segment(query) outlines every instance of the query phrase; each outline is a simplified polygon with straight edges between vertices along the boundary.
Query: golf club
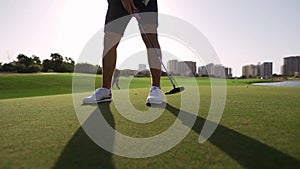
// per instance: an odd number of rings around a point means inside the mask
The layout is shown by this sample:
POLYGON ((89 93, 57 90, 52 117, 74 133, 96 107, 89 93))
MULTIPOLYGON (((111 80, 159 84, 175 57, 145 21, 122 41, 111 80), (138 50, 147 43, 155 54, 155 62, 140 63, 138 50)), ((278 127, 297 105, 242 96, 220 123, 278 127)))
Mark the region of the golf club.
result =
POLYGON ((155 47, 153 43, 146 32, 145 31, 142 24, 142 20, 138 12, 139 11, 134 11, 133 14, 137 21, 141 31, 145 36, 147 40, 150 44, 151 46, 154 50, 158 58, 166 73, 173 87, 173 89, 168 92, 165 93, 166 95, 178 93, 182 91, 184 91, 185 88, 183 87, 176 87, 176 86, 172 78, 171 74, 169 74, 169 73, 162 61, 161 57, 159 53, 155 47))

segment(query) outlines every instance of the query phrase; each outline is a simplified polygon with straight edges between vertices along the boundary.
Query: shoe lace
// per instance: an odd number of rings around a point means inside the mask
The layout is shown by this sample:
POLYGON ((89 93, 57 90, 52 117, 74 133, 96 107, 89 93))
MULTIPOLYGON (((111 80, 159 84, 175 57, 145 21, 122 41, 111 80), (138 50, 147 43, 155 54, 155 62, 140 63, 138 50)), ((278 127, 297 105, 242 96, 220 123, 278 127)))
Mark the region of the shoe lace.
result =
POLYGON ((157 95, 160 90, 158 87, 153 87, 150 89, 150 93, 156 95, 157 95))
POLYGON ((108 92, 104 91, 106 89, 100 88, 98 88, 100 89, 96 89, 95 93, 94 91, 94 96, 104 95, 108 92))
POLYGON ((101 89, 96 89, 96 90, 93 94, 94 96, 99 95, 101 89))

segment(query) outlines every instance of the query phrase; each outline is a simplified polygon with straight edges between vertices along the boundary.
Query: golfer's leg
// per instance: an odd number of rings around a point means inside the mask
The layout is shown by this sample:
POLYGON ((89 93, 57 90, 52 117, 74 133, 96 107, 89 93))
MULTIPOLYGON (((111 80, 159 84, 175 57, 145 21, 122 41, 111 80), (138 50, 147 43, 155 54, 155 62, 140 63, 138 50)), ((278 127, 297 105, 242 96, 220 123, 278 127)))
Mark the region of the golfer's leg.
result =
POLYGON ((112 76, 113 76, 116 64, 117 54, 117 48, 122 36, 116 33, 110 32, 106 32, 104 38, 104 48, 102 62, 103 68, 102 72, 103 74, 102 83, 102 87, 105 88, 110 89, 112 85, 112 76))
POLYGON ((117 80, 116 83, 117 88, 120 90, 119 84, 119 80, 117 80))
POLYGON ((110 88, 114 88, 113 87, 115 83, 115 80, 114 79, 111 86, 113 86, 110 88))
POLYGON ((123 6, 120 0, 108 0, 109 5, 108 8, 105 21, 105 28, 104 47, 102 63, 103 63, 103 80, 102 87, 110 89, 111 88, 112 76, 113 76, 116 63, 117 55, 117 47, 123 35, 128 23, 130 20, 132 16, 128 15, 128 13, 123 6))
POLYGON ((153 47, 147 38, 145 34, 142 33, 142 38, 147 48, 148 60, 149 65, 152 77, 152 86, 155 86, 160 87, 161 69, 161 64, 159 58, 158 60, 157 52, 160 58, 161 56, 162 58, 161 53, 160 46, 158 41, 157 30, 157 25, 153 25, 147 24, 148 25, 144 25, 145 33, 146 31, 149 38, 154 46, 154 49, 153 47))

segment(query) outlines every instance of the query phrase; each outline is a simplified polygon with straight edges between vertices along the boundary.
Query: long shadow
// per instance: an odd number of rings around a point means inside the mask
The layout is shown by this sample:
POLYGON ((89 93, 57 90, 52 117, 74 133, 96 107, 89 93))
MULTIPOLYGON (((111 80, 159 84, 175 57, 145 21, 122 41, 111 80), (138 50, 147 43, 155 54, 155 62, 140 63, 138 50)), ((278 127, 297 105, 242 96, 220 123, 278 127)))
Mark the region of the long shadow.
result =
MULTIPOLYGON (((213 144, 227 154, 233 159, 237 161, 242 167, 249 169, 289 169, 300 169, 300 162, 299 160, 273 148, 254 139, 221 125, 218 125, 217 129, 208 141, 213 144)), ((206 119, 197 116, 195 124, 192 126, 184 119, 189 119, 191 118, 180 119, 179 112, 183 113, 186 117, 195 115, 178 109, 168 104, 167 103, 166 108, 169 111, 182 121, 182 123, 189 127, 196 132, 200 134, 206 119)))
MULTIPOLYGON (((107 169, 111 169, 115 168, 112 159, 112 153, 108 152, 101 148, 93 142, 85 132, 81 126, 72 137, 56 162, 53 169, 95 169, 93 168, 102 169, 100 168, 107 169)), ((109 103, 102 103, 98 105, 98 106, 105 120, 109 123, 111 127, 115 128, 115 122, 109 107, 109 103)), ((99 112, 95 110, 89 117, 84 124, 91 122, 99 112)), ((113 146, 113 142, 111 142, 111 146, 113 146)))

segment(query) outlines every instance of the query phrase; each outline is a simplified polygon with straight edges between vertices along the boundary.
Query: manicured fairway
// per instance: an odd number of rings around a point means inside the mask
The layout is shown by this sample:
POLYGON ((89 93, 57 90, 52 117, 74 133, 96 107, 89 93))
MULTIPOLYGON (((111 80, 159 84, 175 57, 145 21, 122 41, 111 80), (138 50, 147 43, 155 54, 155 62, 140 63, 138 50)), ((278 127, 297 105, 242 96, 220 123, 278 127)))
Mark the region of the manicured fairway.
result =
MULTIPOLYGON (((1 124, 0 137, 0 168, 6 169, 17 168, 55 168, 59 169, 94 168, 138 169, 143 168, 193 168, 197 169, 206 168, 247 168, 251 169, 268 168, 300 168, 300 113, 300 87, 269 87, 253 86, 245 87, 246 82, 234 81, 235 85, 229 85, 227 89, 227 98, 225 110, 220 124, 213 136, 203 144, 198 144, 198 138, 210 105, 210 86, 203 84, 208 80, 198 79, 198 83, 201 96, 200 108, 196 122, 191 131, 184 140, 171 150, 158 156, 142 159, 134 159, 121 157, 107 152, 95 144, 85 133, 78 122, 74 108, 71 94, 7 99, 0 100, 0 118, 1 124)), ((180 95, 167 96, 168 104, 160 117, 151 123, 143 124, 134 123, 124 118, 117 110, 114 101, 110 104, 102 104, 98 106, 108 121, 116 130, 129 136, 138 137, 149 137, 161 133, 170 127, 176 118, 180 107, 180 95)), ((130 91, 130 99, 137 110, 142 111, 149 109, 144 105, 148 90, 147 83, 145 87, 133 87, 130 91)), ((90 111, 91 115, 97 107, 89 106, 90 111)), ((70 92, 69 87, 61 90, 66 93, 70 92)), ((183 113, 190 114, 189 109, 183 109, 183 113)), ((121 91, 115 90, 113 94, 118 95, 121 91)), ((190 100, 191 107, 196 103, 190 100)), ((45 84, 40 84, 42 90, 47 90, 42 87, 45 84)), ((7 92, 5 98, 11 98, 7 92)), ((13 90, 13 86, 6 90, 13 90)), ((163 90, 170 89, 164 86, 163 90)), ((31 87, 26 87, 29 91, 31 87)))
MULTIPOLYGON (((62 94, 68 94, 72 93, 72 84, 73 74, 67 73, 61 74, 0 74, 0 99, 17 98, 37 96, 53 95, 62 94)), ((120 77, 120 85, 122 89, 126 88, 126 84, 130 83, 129 87, 133 89, 140 88, 149 88, 151 82, 150 78, 136 78, 120 77)), ((90 80, 91 78, 95 78, 95 88, 100 87, 101 83, 102 76, 100 75, 76 74, 75 76, 81 78, 81 83, 77 85, 82 85, 82 91, 90 91, 84 87, 86 80, 90 80)), ((189 78, 177 77, 174 79, 185 80, 187 84, 196 80, 197 86, 209 86, 211 81, 207 78, 189 78)), ((265 82, 262 80, 249 80, 245 79, 243 80, 228 80, 228 86, 243 86, 248 84, 252 82, 265 82)), ((161 86, 166 87, 171 86, 170 82, 167 77, 162 77, 161 86)))

